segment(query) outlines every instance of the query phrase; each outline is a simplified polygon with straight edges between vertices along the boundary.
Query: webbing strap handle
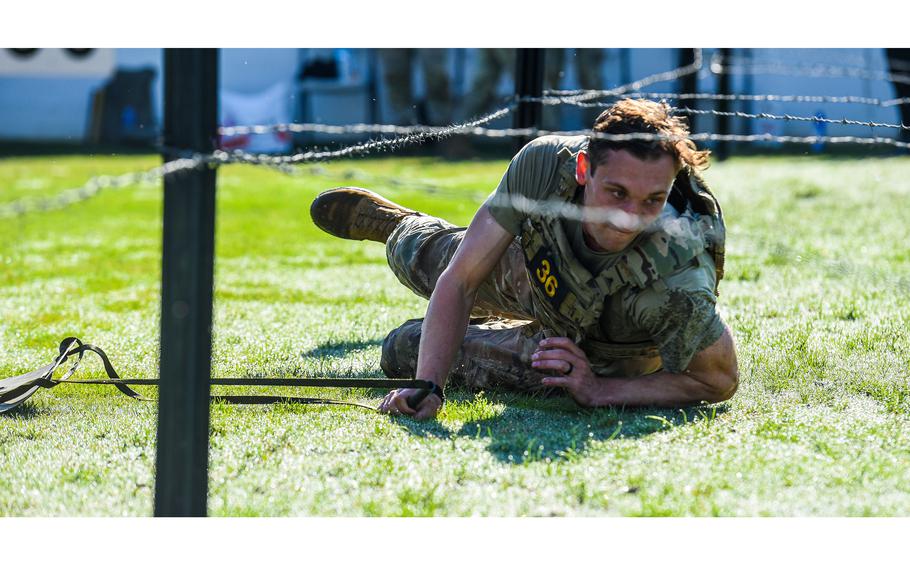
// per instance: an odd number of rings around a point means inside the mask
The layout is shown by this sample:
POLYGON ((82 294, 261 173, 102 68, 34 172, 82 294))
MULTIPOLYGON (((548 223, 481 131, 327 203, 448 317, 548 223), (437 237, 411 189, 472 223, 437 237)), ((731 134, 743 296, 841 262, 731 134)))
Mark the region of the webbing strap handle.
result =
MULTIPOLYGON (((132 389, 127 385, 160 385, 159 379, 121 379, 103 349, 70 336, 61 342, 58 355, 53 362, 34 371, 0 381, 0 413, 6 412, 20 405, 40 388, 52 388, 59 384, 114 385, 124 394, 140 401, 153 401, 132 389), (101 359, 108 379, 71 380, 87 351, 97 354, 101 359), (72 366, 60 379, 53 379, 53 373, 67 360, 75 357, 72 366)), ((210 385, 250 386, 382 388, 396 389, 401 388, 419 389, 419 392, 409 397, 409 404, 414 407, 428 395, 434 392, 442 398, 441 389, 433 382, 413 379, 313 378, 279 378, 210 378, 210 385)), ((263 395, 213 395, 209 398, 214 402, 225 402, 233 404, 267 404, 284 402, 289 403, 344 405, 356 406, 376 410, 370 406, 355 402, 316 398, 263 395)))
MULTIPOLYGON (((56 383, 67 382, 68 377, 74 372, 85 351, 90 351, 98 355, 101 359, 106 373, 111 380, 109 383, 114 385, 124 394, 138 400, 147 401, 154 400, 142 396, 137 392, 127 386, 117 373, 105 352, 99 347, 89 344, 83 343, 77 339, 73 338, 67 338, 77 340, 80 344, 73 349, 63 354, 63 362, 66 358, 76 354, 79 354, 79 359, 68 374, 60 380, 55 381, 51 380, 56 383)), ((61 343, 61 350, 64 344, 61 343)))

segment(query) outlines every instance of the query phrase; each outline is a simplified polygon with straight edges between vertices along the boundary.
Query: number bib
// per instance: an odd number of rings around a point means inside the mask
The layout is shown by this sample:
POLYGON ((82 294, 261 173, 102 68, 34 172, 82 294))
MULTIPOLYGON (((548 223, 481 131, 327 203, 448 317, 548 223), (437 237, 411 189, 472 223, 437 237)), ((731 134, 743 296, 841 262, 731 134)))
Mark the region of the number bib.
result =
POLYGON ((545 296, 550 299, 552 304, 557 310, 565 298, 568 286, 562 285, 562 277, 558 257, 547 247, 542 247, 533 258, 528 260, 527 265, 533 284, 542 290, 545 296))

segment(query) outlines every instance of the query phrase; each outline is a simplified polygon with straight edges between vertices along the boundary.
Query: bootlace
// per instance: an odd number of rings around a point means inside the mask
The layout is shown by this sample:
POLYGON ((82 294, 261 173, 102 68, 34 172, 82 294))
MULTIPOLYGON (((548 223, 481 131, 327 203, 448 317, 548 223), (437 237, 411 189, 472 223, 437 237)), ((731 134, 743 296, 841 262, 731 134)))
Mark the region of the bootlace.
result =
POLYGON ((403 212, 385 207, 367 207, 365 211, 361 211, 356 215, 353 223, 353 227, 362 231, 369 232, 373 232, 390 233, 397 224, 400 219, 407 215, 403 212))

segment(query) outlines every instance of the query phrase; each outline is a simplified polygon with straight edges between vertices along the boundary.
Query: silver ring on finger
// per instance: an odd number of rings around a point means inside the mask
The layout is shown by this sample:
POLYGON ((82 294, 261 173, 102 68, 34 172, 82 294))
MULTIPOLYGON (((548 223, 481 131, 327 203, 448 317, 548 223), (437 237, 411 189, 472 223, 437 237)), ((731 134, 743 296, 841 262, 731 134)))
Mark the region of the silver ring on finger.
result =
POLYGON ((567 362, 569 366, 568 370, 563 374, 567 375, 571 374, 574 369, 574 365, 570 362, 567 362))

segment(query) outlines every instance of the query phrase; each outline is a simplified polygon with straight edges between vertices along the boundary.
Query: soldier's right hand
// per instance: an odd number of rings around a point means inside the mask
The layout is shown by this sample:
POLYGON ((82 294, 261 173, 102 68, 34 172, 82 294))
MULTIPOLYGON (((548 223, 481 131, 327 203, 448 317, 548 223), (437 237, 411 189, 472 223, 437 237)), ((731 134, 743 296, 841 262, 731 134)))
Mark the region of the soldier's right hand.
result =
POLYGON ((397 389, 389 393, 380 404, 377 410, 380 412, 392 415, 396 415, 403 414, 419 420, 434 418, 442 407, 442 401, 439 396, 435 394, 431 394, 425 397, 417 406, 417 408, 411 408, 407 401, 408 398, 422 391, 419 389, 397 389))

